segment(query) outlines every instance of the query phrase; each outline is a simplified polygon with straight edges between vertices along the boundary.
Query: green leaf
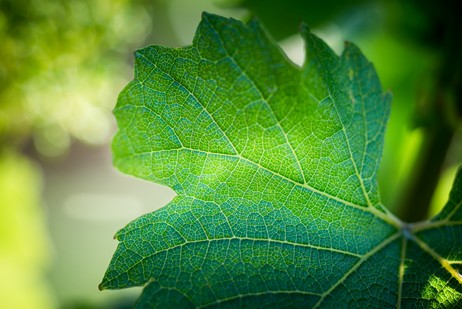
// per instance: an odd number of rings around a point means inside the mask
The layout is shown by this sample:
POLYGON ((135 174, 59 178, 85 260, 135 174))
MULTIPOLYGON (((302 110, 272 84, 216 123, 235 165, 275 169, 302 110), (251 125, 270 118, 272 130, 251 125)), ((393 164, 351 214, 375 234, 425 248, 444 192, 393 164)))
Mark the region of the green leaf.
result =
POLYGON ((462 173, 459 172, 450 200, 441 214, 430 221, 417 224, 405 224, 391 215, 380 203, 376 181, 390 99, 382 90, 373 67, 353 44, 348 44, 340 57, 305 27, 301 30, 307 46, 307 60, 302 68, 295 66, 265 34, 255 20, 246 25, 235 20, 204 14, 192 46, 178 49, 152 46, 136 52, 135 79, 121 92, 115 112, 119 127, 113 146, 115 165, 123 172, 171 187, 178 195, 165 207, 137 219, 116 234, 120 243, 101 284, 100 289, 114 289, 147 285, 137 305, 141 307, 175 308, 200 307, 327 307, 339 306, 378 307, 440 307, 462 305, 462 279, 458 271, 462 258, 462 173))

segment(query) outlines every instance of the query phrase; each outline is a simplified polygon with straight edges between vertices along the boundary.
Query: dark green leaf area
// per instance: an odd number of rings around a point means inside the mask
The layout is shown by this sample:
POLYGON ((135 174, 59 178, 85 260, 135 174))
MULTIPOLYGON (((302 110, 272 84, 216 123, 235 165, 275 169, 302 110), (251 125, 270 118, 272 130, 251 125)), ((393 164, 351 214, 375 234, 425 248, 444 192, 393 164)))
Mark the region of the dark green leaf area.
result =
POLYGON ((382 222, 371 217, 369 222, 365 219, 364 226, 370 225, 370 230, 364 230, 364 235, 329 235, 329 226, 321 220, 305 220, 313 225, 303 224, 299 217, 293 215, 284 207, 277 209, 266 205, 264 214, 255 211, 263 208, 256 205, 243 205, 232 207, 238 203, 225 204, 221 207, 228 209, 228 217, 217 205, 188 197, 178 197, 160 211, 146 215, 135 221, 117 234, 117 238, 121 243, 118 249, 119 255, 114 258, 111 267, 114 271, 106 275, 105 288, 116 288, 122 284, 128 286, 142 285, 152 278, 156 278, 168 287, 174 287, 182 291, 188 291, 188 296, 196 303, 212 303, 238 295, 257 296, 268 291, 293 294, 312 299, 340 280, 361 258, 361 254, 371 249, 374 239, 387 236, 380 234, 382 222), (351 252, 333 248, 333 244, 346 247, 354 245, 357 252, 351 252), (210 282, 223 287, 216 291, 211 291, 210 282), (329 248, 312 243, 330 244, 329 248), (350 236, 355 238, 345 242, 350 236))

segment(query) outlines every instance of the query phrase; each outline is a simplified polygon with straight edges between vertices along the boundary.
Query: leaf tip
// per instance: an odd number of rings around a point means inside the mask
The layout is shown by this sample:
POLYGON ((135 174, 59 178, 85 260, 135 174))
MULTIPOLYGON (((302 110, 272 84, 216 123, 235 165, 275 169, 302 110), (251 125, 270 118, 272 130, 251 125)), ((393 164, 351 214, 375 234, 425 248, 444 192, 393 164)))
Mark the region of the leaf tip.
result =
POLYGON ((114 241, 115 240, 121 241, 121 236, 124 230, 125 229, 122 229, 116 232, 116 233, 113 237, 114 241))
POLYGON ((350 41, 346 40, 345 42, 344 40, 344 49, 343 54, 348 55, 355 54, 360 53, 358 54, 362 54, 358 46, 350 41))
MULTIPOLYGON (((231 18, 226 18, 222 16, 211 13, 204 11, 203 11, 201 15, 201 19, 202 21, 206 21, 211 24, 215 24, 221 22, 229 20, 234 20, 231 18)), ((199 31, 200 26, 199 24, 199 27, 197 28, 199 31)))
POLYGON ((300 24, 299 28, 299 32, 304 36, 308 36, 312 35, 310 28, 306 23, 302 21, 300 24))
POLYGON ((98 290, 101 291, 105 290, 106 289, 105 285, 105 281, 103 278, 103 280, 98 286, 98 290))
POLYGON ((206 19, 204 20, 211 19, 215 19, 213 18, 217 16, 213 14, 205 11, 204 10, 201 14, 201 18, 202 20, 206 19))
POLYGON ((333 61, 338 57, 332 49, 321 39, 310 31, 310 29, 304 22, 301 27, 301 34, 305 43, 306 59, 309 60, 304 63, 308 63, 312 61, 318 62, 321 61, 318 57, 322 54, 324 54, 333 61))

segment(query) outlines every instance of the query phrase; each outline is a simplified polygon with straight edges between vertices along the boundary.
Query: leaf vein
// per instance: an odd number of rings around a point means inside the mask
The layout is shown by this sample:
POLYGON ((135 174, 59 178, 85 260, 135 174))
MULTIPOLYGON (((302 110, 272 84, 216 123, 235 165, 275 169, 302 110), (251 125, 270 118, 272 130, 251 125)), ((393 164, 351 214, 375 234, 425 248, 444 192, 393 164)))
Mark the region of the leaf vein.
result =
POLYGON ((245 71, 232 55, 230 55, 219 33, 212 23, 210 24, 221 44, 227 56, 236 66, 239 70, 242 75, 246 78, 257 91, 259 95, 261 100, 267 107, 272 117, 275 121, 281 132, 298 166, 299 171, 304 183, 306 184, 306 179, 305 174, 301 166, 300 161, 293 147, 290 142, 287 134, 282 125, 276 116, 269 102, 275 93, 275 89, 273 89, 269 96, 266 99, 261 90, 254 81, 254 80, 249 77, 245 71))

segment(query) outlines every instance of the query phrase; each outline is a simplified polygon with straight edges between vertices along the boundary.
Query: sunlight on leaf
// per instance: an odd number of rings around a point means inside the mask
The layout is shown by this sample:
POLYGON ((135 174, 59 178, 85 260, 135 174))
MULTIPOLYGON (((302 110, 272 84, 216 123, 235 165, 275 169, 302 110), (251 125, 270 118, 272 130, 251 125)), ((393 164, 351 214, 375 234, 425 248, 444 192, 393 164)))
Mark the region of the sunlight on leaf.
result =
POLYGON ((436 276, 432 276, 429 280, 427 285, 422 294, 422 298, 430 300, 436 300, 435 305, 441 305, 447 308, 454 307, 461 302, 462 298, 462 293, 449 285, 448 285, 447 281, 440 278, 436 276))

